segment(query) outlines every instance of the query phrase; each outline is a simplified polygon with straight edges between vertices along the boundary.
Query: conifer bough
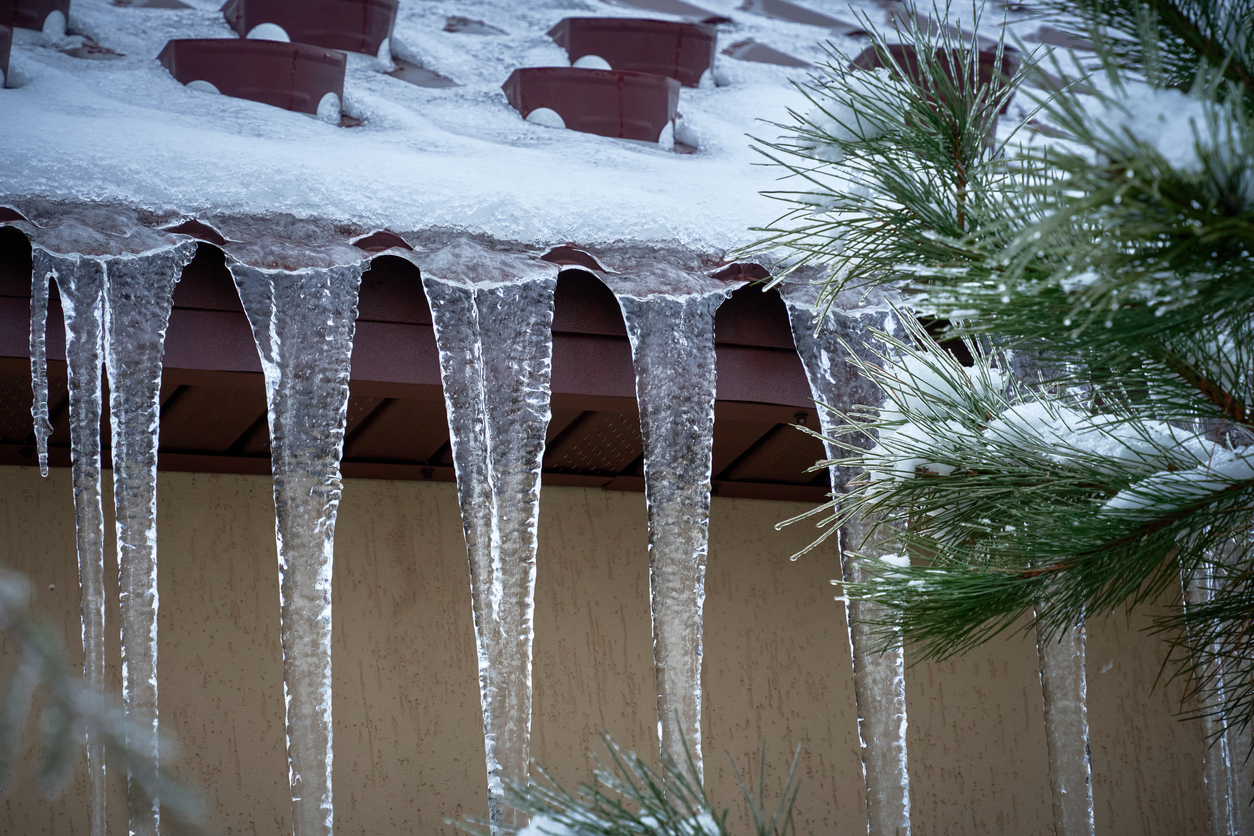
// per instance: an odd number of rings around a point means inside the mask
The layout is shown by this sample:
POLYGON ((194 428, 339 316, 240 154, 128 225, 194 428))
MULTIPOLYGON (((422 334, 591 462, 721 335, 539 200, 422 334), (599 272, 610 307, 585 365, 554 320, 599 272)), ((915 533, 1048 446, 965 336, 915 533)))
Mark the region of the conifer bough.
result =
POLYGON ((925 658, 961 653, 1018 624, 1043 600, 1039 628, 1054 637, 1092 617, 1168 596, 1178 603, 1156 624, 1172 643, 1177 674, 1188 676, 1202 709, 1241 729, 1254 717, 1254 589, 1251 544, 1254 483, 1254 1, 1086 0, 1050 6, 1054 26, 1095 44, 1093 56, 1027 54, 999 84, 963 83, 981 79, 980 47, 954 32, 905 29, 872 38, 883 70, 858 70, 836 52, 804 91, 812 109, 793 113, 779 141, 761 143, 763 153, 786 172, 785 213, 762 231, 757 250, 782 253, 779 274, 809 263, 828 268, 824 299, 858 286, 894 285, 914 314, 944 326, 941 339, 963 339, 976 360, 964 367, 919 327, 904 342, 878 335, 891 350, 860 369, 889 395, 888 407, 843 413, 839 443, 866 476, 830 515, 883 519, 873 536, 892 555, 871 562, 874 577, 848 594, 885 603, 892 614, 883 642, 900 641, 899 627, 925 658), (918 69, 902 67, 889 41, 911 44, 918 69), (1205 592, 1181 601, 1181 584, 1205 592), (965 55, 959 75, 952 72, 953 54, 965 55))

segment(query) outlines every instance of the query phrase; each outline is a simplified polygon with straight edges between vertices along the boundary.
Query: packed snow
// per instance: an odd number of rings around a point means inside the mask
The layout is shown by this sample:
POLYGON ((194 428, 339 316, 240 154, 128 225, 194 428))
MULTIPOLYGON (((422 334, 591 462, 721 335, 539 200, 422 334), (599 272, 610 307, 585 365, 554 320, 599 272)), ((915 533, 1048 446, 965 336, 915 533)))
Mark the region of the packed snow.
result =
MULTIPOLYGON (((189 89, 178 83, 155 59, 167 41, 176 38, 235 38, 214 0, 188 0, 194 8, 182 10, 115 6, 107 0, 74 0, 65 38, 17 29, 8 84, 0 93, 0 202, 34 195, 80 201, 106 201, 181 213, 268 214, 279 212, 403 231, 437 227, 489 233, 501 239, 532 243, 575 240, 589 245, 623 239, 670 241, 695 250, 723 251, 753 240, 750 229, 778 215, 777 205, 757 193, 776 187, 777 171, 761 165, 748 134, 774 141, 791 108, 804 111, 808 103, 792 85, 807 80, 807 70, 717 56, 714 85, 681 90, 677 139, 698 147, 695 154, 672 153, 652 144, 606 138, 527 122, 507 103, 500 86, 516 67, 569 66, 566 54, 545 33, 565 16, 667 17, 595 0, 555 0, 524 4, 506 0, 402 2, 390 46, 395 57, 444 75, 460 87, 422 88, 383 74, 378 57, 349 54, 343 108, 365 123, 346 129, 264 104, 189 89), (123 55, 113 60, 83 60, 56 49, 82 42, 82 34, 123 55), (480 20, 504 34, 443 31, 454 14, 480 20)), ((866 43, 816 27, 740 11, 736 0, 711 0, 701 5, 734 21, 719 28, 719 49, 750 38, 812 63, 823 61, 822 41, 854 54, 866 43)), ((876 4, 862 0, 829 10, 852 23, 858 13, 884 28, 887 14, 876 4)), ((987 15, 980 32, 996 35, 1001 13, 987 15)), ((1023 16, 1015 31, 1030 32, 1040 24, 1023 16)))

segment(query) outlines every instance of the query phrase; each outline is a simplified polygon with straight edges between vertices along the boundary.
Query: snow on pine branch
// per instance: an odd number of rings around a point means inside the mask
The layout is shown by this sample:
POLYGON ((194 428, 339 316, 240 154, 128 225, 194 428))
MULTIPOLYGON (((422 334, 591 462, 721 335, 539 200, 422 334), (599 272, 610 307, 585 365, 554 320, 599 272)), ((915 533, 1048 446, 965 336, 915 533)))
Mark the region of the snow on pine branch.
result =
MULTIPOLYGON (((1100 515, 1141 524, 1254 485, 1254 447, 1229 448, 1196 429, 1187 429, 1131 409, 1122 413, 1092 411, 1083 392, 1057 387, 1028 386, 1007 376, 1005 355, 978 356, 973 367, 965 368, 916 328, 912 336, 922 348, 907 345, 886 334, 876 334, 888 347, 877 365, 859 363, 861 371, 885 391, 889 404, 879 410, 844 416, 846 433, 877 436, 877 444, 865 452, 848 440, 842 446, 857 454, 841 463, 862 467, 867 477, 853 503, 844 509, 844 516, 871 510, 909 516, 927 515, 922 527, 942 542, 970 535, 972 508, 979 508, 980 498, 971 491, 985 488, 992 477, 1018 476, 1020 489, 1029 490, 1034 483, 1071 487, 1066 496, 1100 515)), ((992 518, 1001 508, 992 508, 982 520, 988 531, 1015 534, 1014 523, 999 524, 992 518)))

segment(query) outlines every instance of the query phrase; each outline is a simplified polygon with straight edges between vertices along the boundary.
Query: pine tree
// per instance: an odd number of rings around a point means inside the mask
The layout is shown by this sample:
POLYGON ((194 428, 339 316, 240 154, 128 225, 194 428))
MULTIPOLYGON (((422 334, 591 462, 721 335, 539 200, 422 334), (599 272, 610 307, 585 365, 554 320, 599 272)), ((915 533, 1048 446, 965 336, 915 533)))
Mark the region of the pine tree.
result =
POLYGON ((1241 728, 1254 717, 1254 585, 1250 578, 1254 488, 1254 6, 1253 0, 1084 0, 1051 7, 1055 27, 1094 44, 1091 61, 1045 58, 1001 45, 985 47, 952 29, 903 28, 874 36, 873 61, 834 53, 805 92, 812 110, 793 114, 782 139, 763 148, 796 187, 774 193, 789 209, 763 232, 759 250, 787 252, 782 273, 810 263, 827 268, 826 299, 854 288, 891 286, 957 352, 940 351, 921 325, 902 341, 880 333, 889 350, 861 368, 890 398, 887 407, 844 413, 840 442, 865 477, 832 516, 879 518, 874 579, 848 592, 887 604, 894 617, 884 641, 906 637, 921 656, 944 659, 1016 626, 1042 601, 1039 628, 1055 636, 1095 616, 1188 590, 1191 594, 1158 623, 1175 647, 1176 670, 1198 686, 1202 706, 1241 728), (1012 126, 1002 113, 1010 100, 1032 103, 1030 116, 1012 126))

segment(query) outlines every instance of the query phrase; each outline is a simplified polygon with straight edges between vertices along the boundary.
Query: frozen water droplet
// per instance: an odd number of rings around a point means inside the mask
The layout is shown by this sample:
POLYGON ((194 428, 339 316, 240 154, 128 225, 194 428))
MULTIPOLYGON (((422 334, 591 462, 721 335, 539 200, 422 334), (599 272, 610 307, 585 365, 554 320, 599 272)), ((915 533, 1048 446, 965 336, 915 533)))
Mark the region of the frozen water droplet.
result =
POLYGON ((649 520, 650 589, 660 748, 680 765, 691 755, 698 777, 703 773, 701 725, 702 631, 711 483, 713 412, 715 385, 714 314, 721 303, 736 286, 650 260, 612 265, 618 272, 601 276, 619 300, 631 344, 644 450, 645 489, 649 520))
MULTIPOLYGON (((101 487, 101 459, 100 430, 102 410, 103 318, 104 267, 98 260, 77 256, 59 256, 35 246, 31 255, 38 289, 31 294, 34 308, 36 295, 42 296, 42 305, 46 308, 50 277, 57 281, 64 317, 68 374, 70 434, 80 592, 81 634, 84 653, 84 683, 92 693, 105 694, 105 643, 104 522, 101 487)), ((105 834, 106 764, 104 742, 93 731, 87 739, 90 817, 93 834, 105 834)), ((39 364, 44 363, 43 316, 37 329, 40 335, 39 364)), ((46 422, 46 376, 43 397, 46 422)), ((46 466, 46 445, 40 463, 46 466)), ((32 344, 32 364, 37 352, 32 344)))
POLYGON ((1038 619, 1037 640, 1055 830, 1059 833, 1092 835, 1095 831, 1086 700, 1085 635, 1083 624, 1069 629, 1058 639, 1047 639, 1040 628, 1038 619))
MULTIPOLYGON (((1203 775, 1211 821, 1218 826, 1212 825, 1211 832, 1227 834, 1254 832, 1254 759, 1243 756, 1251 749, 1251 729, 1226 728, 1220 712, 1232 698, 1233 684, 1221 670, 1213 673, 1209 687, 1199 693, 1199 715, 1204 727, 1204 737, 1210 744, 1203 749, 1203 775)), ((1224 567, 1235 544, 1230 541, 1210 554, 1218 560, 1203 565, 1194 576, 1181 579, 1184 583, 1184 604, 1187 609, 1207 605, 1213 598, 1217 586, 1224 583, 1229 570, 1224 567)))
POLYGON ((258 25, 252 28, 246 35, 246 39, 274 41, 290 43, 291 39, 287 32, 280 26, 276 24, 267 22, 258 25))
MULTIPOLYGON (((110 384, 110 408, 123 667, 123 704, 127 722, 126 747, 151 763, 158 763, 158 614, 156 500, 157 460, 162 364, 166 331, 173 301, 173 290, 196 248, 191 241, 170 248, 133 256, 110 257, 105 263, 104 300, 104 356, 110 384)), ((133 772, 128 769, 128 801, 131 833, 155 835, 159 830, 159 800, 146 795, 133 772)))
POLYGON ((608 61, 599 55, 588 54, 581 57, 573 62, 572 66, 578 68, 601 70, 611 70, 612 67, 608 61))
POLYGON ((214 94, 221 94, 216 85, 206 80, 195 79, 189 82, 185 86, 189 89, 214 94))
POLYGON ((565 123, 561 115, 551 108, 541 107, 533 110, 526 116, 526 121, 543 126, 554 128, 566 128, 565 123))
POLYGON ((41 475, 48 477, 48 439, 52 430, 49 416, 48 403, 49 392, 47 374, 46 346, 47 313, 50 291, 49 282, 50 272, 47 265, 42 263, 48 254, 36 248, 33 253, 31 304, 31 326, 29 342, 32 376, 32 389, 33 397, 31 410, 41 475))

